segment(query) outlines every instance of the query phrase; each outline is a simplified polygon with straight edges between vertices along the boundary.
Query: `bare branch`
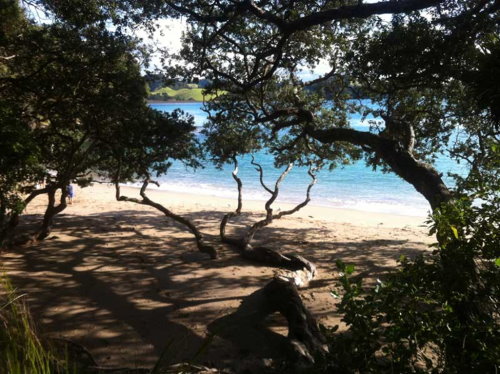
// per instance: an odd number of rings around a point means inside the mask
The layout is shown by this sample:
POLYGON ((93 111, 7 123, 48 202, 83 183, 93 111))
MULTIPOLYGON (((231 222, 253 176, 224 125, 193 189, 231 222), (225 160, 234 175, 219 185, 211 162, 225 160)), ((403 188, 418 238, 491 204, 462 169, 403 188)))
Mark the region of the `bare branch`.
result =
POLYGON ((403 0, 399 1, 382 1, 374 3, 370 3, 344 6, 315 13, 297 19, 284 25, 276 25, 286 32, 292 33, 310 28, 318 25, 337 20, 357 18, 367 18, 374 15, 406 13, 421 10, 437 5, 444 2, 444 0, 403 0))
POLYGON ((24 205, 28 205, 34 198, 42 194, 48 193, 50 188, 46 187, 45 188, 37 189, 31 192, 28 196, 24 201, 24 205))
POLYGON ((192 222, 188 219, 174 213, 162 205, 151 200, 146 194, 147 187, 151 183, 155 184, 159 186, 158 182, 152 181, 146 177, 140 190, 141 199, 127 197, 120 194, 120 187, 117 178, 115 181, 116 196, 117 200, 130 202, 150 206, 160 211, 166 216, 187 227, 195 237, 198 249, 201 252, 209 254, 212 259, 217 258, 217 253, 214 247, 205 244, 203 235, 192 222))
POLYGON ((317 182, 316 173, 315 175, 316 169, 312 167, 312 165, 311 164, 308 170, 308 173, 311 178, 311 181, 307 188, 306 193, 306 197, 304 201, 297 205, 293 208, 289 210, 283 211, 273 216, 273 219, 279 219, 284 216, 286 215, 290 215, 295 213, 307 205, 310 201, 310 193, 312 188, 317 182))
POLYGON ((260 164, 256 163, 253 155, 252 154, 252 159, 251 164, 255 166, 256 166, 256 170, 259 172, 260 182, 262 186, 268 193, 273 194, 273 191, 268 187, 266 185, 263 179, 263 170, 260 164))
POLYGON ((282 173, 277 180, 275 184, 275 188, 273 194, 273 195, 268 201, 266 204, 266 209, 271 206, 278 196, 279 192, 279 188, 282 182, 291 170, 292 169, 294 164, 293 163, 289 163, 287 167, 282 173))
POLYGON ((340 141, 344 141, 364 148, 368 147, 375 152, 382 159, 386 162, 397 175, 414 186, 416 190, 422 194, 428 201, 433 209, 437 208, 444 202, 449 200, 452 196, 451 192, 443 181, 438 171, 431 165, 416 159, 408 150, 401 147, 397 141, 385 138, 379 135, 347 128, 312 129, 306 126, 306 134, 324 144, 328 144, 340 141))
POLYGON ((337 70, 336 67, 333 67, 331 71, 324 75, 316 79, 310 81, 304 82, 303 81, 300 85, 304 87, 308 87, 326 81, 331 78, 335 76, 337 76, 341 78, 341 75, 337 74, 336 71, 337 70))
POLYGON ((281 174, 276 181, 274 191, 272 191, 272 195, 266 203, 265 206, 266 214, 266 218, 253 224, 247 232, 243 240, 244 246, 246 248, 250 247, 250 243, 257 231, 273 222, 273 210, 271 206, 279 195, 279 188, 282 182, 287 175, 293 167, 293 163, 289 163, 287 167, 281 174))
POLYGON ((241 179, 237 176, 238 172, 238 162, 235 156, 233 156, 233 160, 235 167, 232 173, 232 178, 236 181, 238 189, 238 204, 237 208, 235 212, 239 215, 241 213, 242 207, 242 183, 241 179))

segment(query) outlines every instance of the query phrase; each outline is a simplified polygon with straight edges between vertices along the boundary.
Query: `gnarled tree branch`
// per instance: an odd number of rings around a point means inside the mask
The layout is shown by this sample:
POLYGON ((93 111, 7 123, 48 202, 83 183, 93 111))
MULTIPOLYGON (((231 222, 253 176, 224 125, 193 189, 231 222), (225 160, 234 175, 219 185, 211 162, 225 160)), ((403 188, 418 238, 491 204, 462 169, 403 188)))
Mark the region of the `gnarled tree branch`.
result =
POLYGON ((293 163, 290 163, 284 171, 280 175, 276 181, 274 190, 272 190, 271 197, 266 201, 265 206, 266 214, 266 218, 262 220, 257 222, 253 225, 250 228, 245 235, 243 241, 245 248, 249 247, 251 241, 258 230, 268 225, 272 222, 274 217, 273 212, 272 205, 277 198, 279 194, 279 188, 282 182, 287 175, 293 167, 293 163))
POLYGON ((253 155, 250 157, 252 157, 251 164, 255 166, 257 171, 259 172, 259 177, 261 185, 268 193, 273 194, 273 190, 270 189, 265 183, 263 179, 263 170, 261 165, 255 162, 255 159, 253 155))
POLYGON ((158 210, 168 217, 185 226, 192 232, 195 237, 198 248, 200 252, 206 253, 213 259, 217 258, 217 253, 214 247, 206 244, 203 235, 190 220, 174 213, 162 205, 151 200, 146 194, 146 190, 149 184, 152 183, 158 185, 158 182, 152 181, 147 177, 144 181, 140 191, 140 195, 143 199, 132 198, 121 195, 118 179, 115 180, 116 199, 119 201, 125 201, 150 206, 158 210))
POLYGON ((59 187, 57 186, 49 186, 47 194, 48 194, 48 204, 44 216, 42 223, 41 229, 37 235, 37 240, 42 240, 49 236, 52 228, 53 220, 54 216, 58 214, 64 210, 67 206, 66 200, 68 193, 65 187, 61 187, 61 193, 60 202, 56 207, 55 202, 55 195, 59 187))
POLYGON ((430 165, 415 158, 410 151, 400 146, 396 141, 379 136, 379 135, 347 128, 313 129, 311 128, 306 131, 309 136, 325 144, 339 141, 343 141, 369 149, 374 152, 389 165, 396 174, 414 186, 416 190, 422 194, 430 204, 433 210, 437 208, 443 203, 450 200, 452 195, 442 179, 440 174, 430 165))

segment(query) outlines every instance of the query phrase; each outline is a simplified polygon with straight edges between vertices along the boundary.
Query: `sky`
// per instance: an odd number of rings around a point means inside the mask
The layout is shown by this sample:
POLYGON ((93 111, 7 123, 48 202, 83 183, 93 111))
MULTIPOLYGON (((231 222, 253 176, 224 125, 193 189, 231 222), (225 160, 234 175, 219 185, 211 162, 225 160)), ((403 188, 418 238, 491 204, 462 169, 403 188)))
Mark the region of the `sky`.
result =
POLYGON ((145 41, 145 43, 150 43, 161 48, 167 48, 173 52, 179 51, 181 47, 181 39, 183 31, 186 30, 186 21, 183 19, 163 19, 156 22, 158 26, 158 32, 154 36, 153 40, 149 40, 149 33, 143 28, 136 30, 134 34, 138 37, 145 41))

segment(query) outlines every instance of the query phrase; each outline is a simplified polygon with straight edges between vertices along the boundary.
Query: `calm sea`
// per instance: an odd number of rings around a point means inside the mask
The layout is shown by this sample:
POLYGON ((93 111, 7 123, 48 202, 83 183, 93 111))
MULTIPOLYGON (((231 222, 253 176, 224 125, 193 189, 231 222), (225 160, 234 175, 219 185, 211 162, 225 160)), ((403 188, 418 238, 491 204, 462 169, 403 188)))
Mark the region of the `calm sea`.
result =
MULTIPOLYGON (((310 204, 367 211, 418 216, 425 216, 429 209, 428 203, 412 186, 393 174, 385 174, 380 171, 374 171, 365 165, 362 160, 353 164, 331 171, 323 170, 318 175, 318 182, 312 191, 312 199, 310 204)), ((163 190, 237 199, 236 184, 231 176, 232 167, 228 164, 222 171, 207 162, 205 168, 194 171, 186 169, 181 163, 175 163, 166 175, 159 179, 163 190)), ((278 201, 297 203, 304 199, 305 191, 310 180, 305 168, 294 167, 283 183, 278 201)), ((254 200, 265 200, 269 195, 261 188, 258 178, 258 174, 250 163, 250 156, 241 158, 239 175, 244 183, 244 198, 254 200)), ((194 116, 197 126, 202 126, 207 116, 201 109, 202 103, 155 103, 150 105, 155 109, 168 112, 178 108, 194 116)), ((274 169, 272 156, 262 152, 255 155, 256 159, 264 168, 266 182, 271 186, 282 170, 274 169)), ((447 157, 441 157, 436 164, 437 169, 444 173, 446 182, 452 185, 452 179, 445 176, 448 171, 458 171, 458 165, 447 157)), ((352 127, 368 132, 368 126, 360 123, 359 118, 352 117, 352 127)))

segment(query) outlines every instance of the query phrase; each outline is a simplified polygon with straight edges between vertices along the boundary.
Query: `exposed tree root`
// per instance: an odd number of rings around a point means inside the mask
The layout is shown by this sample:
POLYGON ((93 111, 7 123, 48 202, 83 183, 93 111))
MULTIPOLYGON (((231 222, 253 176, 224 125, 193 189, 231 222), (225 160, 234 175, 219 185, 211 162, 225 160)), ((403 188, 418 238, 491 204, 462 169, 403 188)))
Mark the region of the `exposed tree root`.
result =
POLYGON ((287 280, 274 278, 270 283, 243 299, 242 303, 236 311, 213 322, 208 326, 209 331, 230 341, 242 349, 253 351, 264 358, 272 358, 281 359, 285 356, 296 365, 307 365, 314 362, 316 356, 321 355, 327 352, 327 348, 325 339, 321 332, 315 319, 303 303, 295 285, 287 280), (265 324, 265 319, 275 312, 282 314, 288 322, 288 338, 270 330, 265 324))

